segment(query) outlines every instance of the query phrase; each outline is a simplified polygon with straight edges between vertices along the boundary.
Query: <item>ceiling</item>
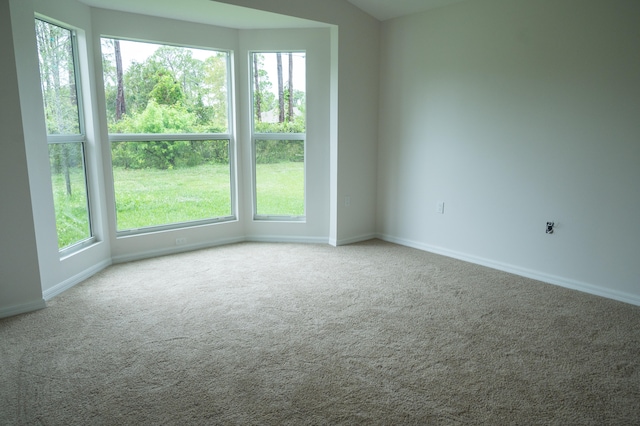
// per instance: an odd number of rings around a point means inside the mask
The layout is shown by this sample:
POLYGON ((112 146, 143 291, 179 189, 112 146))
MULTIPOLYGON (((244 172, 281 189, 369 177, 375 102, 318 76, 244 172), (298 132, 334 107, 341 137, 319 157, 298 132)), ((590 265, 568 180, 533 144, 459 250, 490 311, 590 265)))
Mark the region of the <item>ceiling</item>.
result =
POLYGON ((78 0, 90 6, 100 8, 174 19, 239 29, 298 28, 327 26, 327 24, 302 19, 208 0, 78 0))
POLYGON ((457 3, 466 0, 347 0, 351 3, 373 16, 382 21, 413 13, 420 12, 450 4, 457 3))
MULTIPOLYGON (((293 28, 326 26, 326 24, 237 6, 209 0, 79 0, 89 6, 175 19, 241 29, 258 28, 293 28)), ((378 19, 382 21, 405 15, 439 7, 466 0, 347 0, 352 4, 378 19)))

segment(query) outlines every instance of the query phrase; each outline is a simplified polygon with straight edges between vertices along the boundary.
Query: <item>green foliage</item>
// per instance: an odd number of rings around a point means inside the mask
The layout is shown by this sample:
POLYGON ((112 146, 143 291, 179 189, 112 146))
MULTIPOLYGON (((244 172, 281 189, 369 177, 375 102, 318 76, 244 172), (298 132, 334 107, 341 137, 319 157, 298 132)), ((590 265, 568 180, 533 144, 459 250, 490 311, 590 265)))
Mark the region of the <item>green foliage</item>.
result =
POLYGON ((256 164, 256 180, 257 214, 262 215, 285 216, 301 216, 305 214, 304 205, 304 164, 300 162, 281 162, 274 164, 256 164))
MULTIPOLYGON (((185 48, 159 45, 156 51, 142 62, 131 62, 124 71, 124 94, 127 113, 119 122, 115 118, 117 85, 113 39, 102 38, 103 64, 109 133, 224 133, 228 132, 228 116, 227 63, 229 56, 226 52, 213 52, 204 60, 194 58, 191 50, 185 48), (158 109, 166 105, 169 109, 158 109)), ((132 49, 130 44, 121 44, 122 49, 132 49)))
POLYGON ((255 142, 256 158, 256 164, 270 164, 287 162, 304 162, 304 141, 263 140, 258 140, 255 142))
POLYGON ((133 142, 112 142, 112 163, 114 167, 121 167, 127 169, 148 169, 153 168, 163 170, 198 166, 205 164, 229 164, 229 140, 209 140, 207 141, 155 141, 133 142))
POLYGON ((178 105, 176 106, 181 106, 184 99, 184 94, 181 85, 176 82, 172 75, 168 73, 160 73, 158 76, 157 82, 149 94, 150 98, 149 102, 154 101, 159 104, 171 106, 178 105))
POLYGON ((88 212, 87 207, 87 197, 83 167, 81 165, 69 168, 69 174, 68 174, 70 185, 74 190, 70 195, 67 191, 67 182, 65 173, 61 171, 56 171, 54 166, 52 169, 52 186, 54 202, 58 245, 59 249, 64 248, 90 237, 90 229, 88 212))
POLYGON ((304 117, 297 116, 294 121, 276 122, 254 122, 254 131, 257 133, 305 133, 305 121, 304 117))
POLYGON ((39 58, 39 64, 42 92, 45 111, 47 134, 51 135, 58 134, 80 134, 80 126, 73 54, 72 34, 70 30, 36 19, 35 24, 39 58))
POLYGON ((136 114, 127 114, 119 121, 113 124, 110 130, 114 133, 129 133, 133 134, 140 133, 167 134, 190 133, 195 133, 199 130, 196 125, 197 118, 183 108, 175 106, 156 103, 155 99, 151 99, 144 110, 140 113, 136 114))

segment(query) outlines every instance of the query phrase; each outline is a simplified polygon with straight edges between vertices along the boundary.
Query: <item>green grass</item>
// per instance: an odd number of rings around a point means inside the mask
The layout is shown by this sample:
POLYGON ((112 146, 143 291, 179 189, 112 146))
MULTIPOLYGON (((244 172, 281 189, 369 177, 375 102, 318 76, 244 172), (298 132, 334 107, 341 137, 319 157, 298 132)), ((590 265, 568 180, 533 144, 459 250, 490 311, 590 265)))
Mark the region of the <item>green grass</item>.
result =
POLYGON ((72 168, 69 173, 71 190, 71 195, 67 195, 67 187, 65 179, 62 173, 52 175, 52 184, 59 250, 90 237, 89 219, 88 215, 86 187, 84 180, 84 173, 81 167, 77 168, 72 168))
MULTIPOLYGON (((231 195, 228 165, 204 165, 195 167, 166 170, 149 169, 137 170, 114 168, 114 177, 118 230, 132 229, 223 217, 231 215, 231 195)), ((262 215, 290 215, 295 216, 304 214, 304 163, 259 164, 257 172, 258 182, 258 212, 262 215)))
MULTIPOLYGON (((231 215, 231 196, 229 170, 228 165, 205 165, 195 167, 170 170, 144 169, 140 170, 113 168, 118 230, 124 230, 202 220, 231 215)), ((263 164, 257 166, 257 176, 258 214, 263 215, 282 215, 299 216, 304 215, 304 163, 299 162, 263 164)), ((80 168, 71 172, 72 196, 67 196, 65 180, 62 174, 52 175, 59 246, 65 247, 89 237, 89 228, 82 172, 80 168)))
POLYGON ((266 164, 258 164, 256 172, 257 211, 258 215, 285 216, 300 216, 304 215, 304 162, 285 162, 284 163, 266 164))
POLYGON ((201 220, 231 215, 231 196, 229 170, 229 165, 204 165, 195 167, 169 170, 147 169, 138 170, 114 168, 114 179, 118 230, 123 230, 201 220))

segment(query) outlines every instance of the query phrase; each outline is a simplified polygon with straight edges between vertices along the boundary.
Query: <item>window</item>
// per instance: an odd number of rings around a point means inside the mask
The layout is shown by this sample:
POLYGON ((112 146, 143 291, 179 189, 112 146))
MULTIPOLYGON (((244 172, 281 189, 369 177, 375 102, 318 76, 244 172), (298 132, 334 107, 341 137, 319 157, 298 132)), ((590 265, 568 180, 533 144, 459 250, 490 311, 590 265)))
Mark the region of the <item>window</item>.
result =
POLYGON ((58 244, 59 250, 64 251, 85 246, 93 241, 88 192, 85 153, 86 138, 83 120, 78 68, 76 35, 74 31, 37 18, 35 23, 43 101, 45 110, 47 137, 49 152, 58 244))
POLYGON ((252 127, 254 181, 254 220, 305 220, 305 152, 306 130, 305 108, 306 96, 306 52, 254 52, 250 54, 251 68, 253 120, 252 127))
POLYGON ((233 203, 233 138, 231 134, 229 92, 230 52, 181 47, 107 38, 102 38, 103 73, 112 161, 118 234, 144 232, 235 219, 233 203))

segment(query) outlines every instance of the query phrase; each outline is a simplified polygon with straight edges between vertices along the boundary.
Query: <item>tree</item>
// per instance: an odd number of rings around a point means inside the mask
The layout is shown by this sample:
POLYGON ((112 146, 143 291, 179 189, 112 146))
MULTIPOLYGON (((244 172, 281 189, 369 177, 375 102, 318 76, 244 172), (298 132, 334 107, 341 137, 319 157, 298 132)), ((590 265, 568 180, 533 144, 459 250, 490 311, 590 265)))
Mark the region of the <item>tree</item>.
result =
POLYGON ((182 90, 182 86, 178 83, 173 75, 168 71, 160 71, 157 75, 157 82, 149 94, 150 99, 161 105, 174 105, 181 106, 184 99, 184 94, 182 90))
MULTIPOLYGON (((156 45, 156 49, 151 55, 122 67, 122 88, 127 110, 121 114, 116 114, 118 85, 116 44, 114 39, 102 39, 104 76, 109 133, 151 134, 222 133, 228 132, 228 52, 212 52, 202 60, 195 57, 191 49, 156 45)), ((224 141, 164 141, 155 137, 149 142, 112 142, 112 162, 115 167, 136 168, 154 168, 165 169, 198 165, 204 162, 228 163, 228 143, 224 141)), ((122 56, 130 49, 135 49, 135 42, 122 43, 122 56)))
POLYGON ((253 65, 254 69, 253 73, 254 77, 254 100, 255 104, 254 108, 257 122, 262 122, 262 94, 260 90, 258 57, 260 56, 257 54, 253 54, 253 65))
POLYGON ((288 74, 288 84, 287 99, 288 103, 287 116, 287 121, 292 121, 294 116, 294 112, 293 85, 293 54, 290 52, 288 55, 289 64, 288 69, 289 73, 288 74))
POLYGON ((204 75, 200 88, 199 101, 203 103, 202 107, 195 111, 199 119, 199 124, 203 126, 202 132, 222 133, 229 131, 228 126, 229 105, 228 102, 228 72, 227 68, 228 58, 228 53, 219 53, 206 59, 204 63, 204 75))
POLYGON ((283 71, 282 64, 282 55, 279 51, 276 55, 277 61, 277 70, 278 92, 278 103, 279 123, 283 123, 285 120, 284 97, 283 71))
MULTIPOLYGON (((36 19, 36 38, 38 47, 41 82, 47 130, 47 135, 60 134, 80 134, 77 97, 75 82, 75 71, 73 59, 73 48, 70 30, 36 19)), ((65 179, 66 192, 68 196, 72 196, 72 189, 70 175, 70 169, 73 165, 67 144, 60 144, 60 147, 50 146, 50 154, 54 171, 63 172, 65 179)))
POLYGON ((264 66, 264 62, 265 58, 264 54, 254 53, 253 55, 254 73, 254 115, 255 123, 259 124, 263 122, 265 113, 273 110, 276 106, 276 101, 274 93, 272 91, 272 84, 269 79, 269 75, 264 66), (259 102, 259 109, 260 113, 258 115, 258 100, 259 102))
POLYGON ((120 43, 117 39, 113 41, 116 66, 117 91, 116 98, 116 106, 115 119, 119 121, 126 112, 126 108, 124 92, 124 85, 122 63, 120 43))

